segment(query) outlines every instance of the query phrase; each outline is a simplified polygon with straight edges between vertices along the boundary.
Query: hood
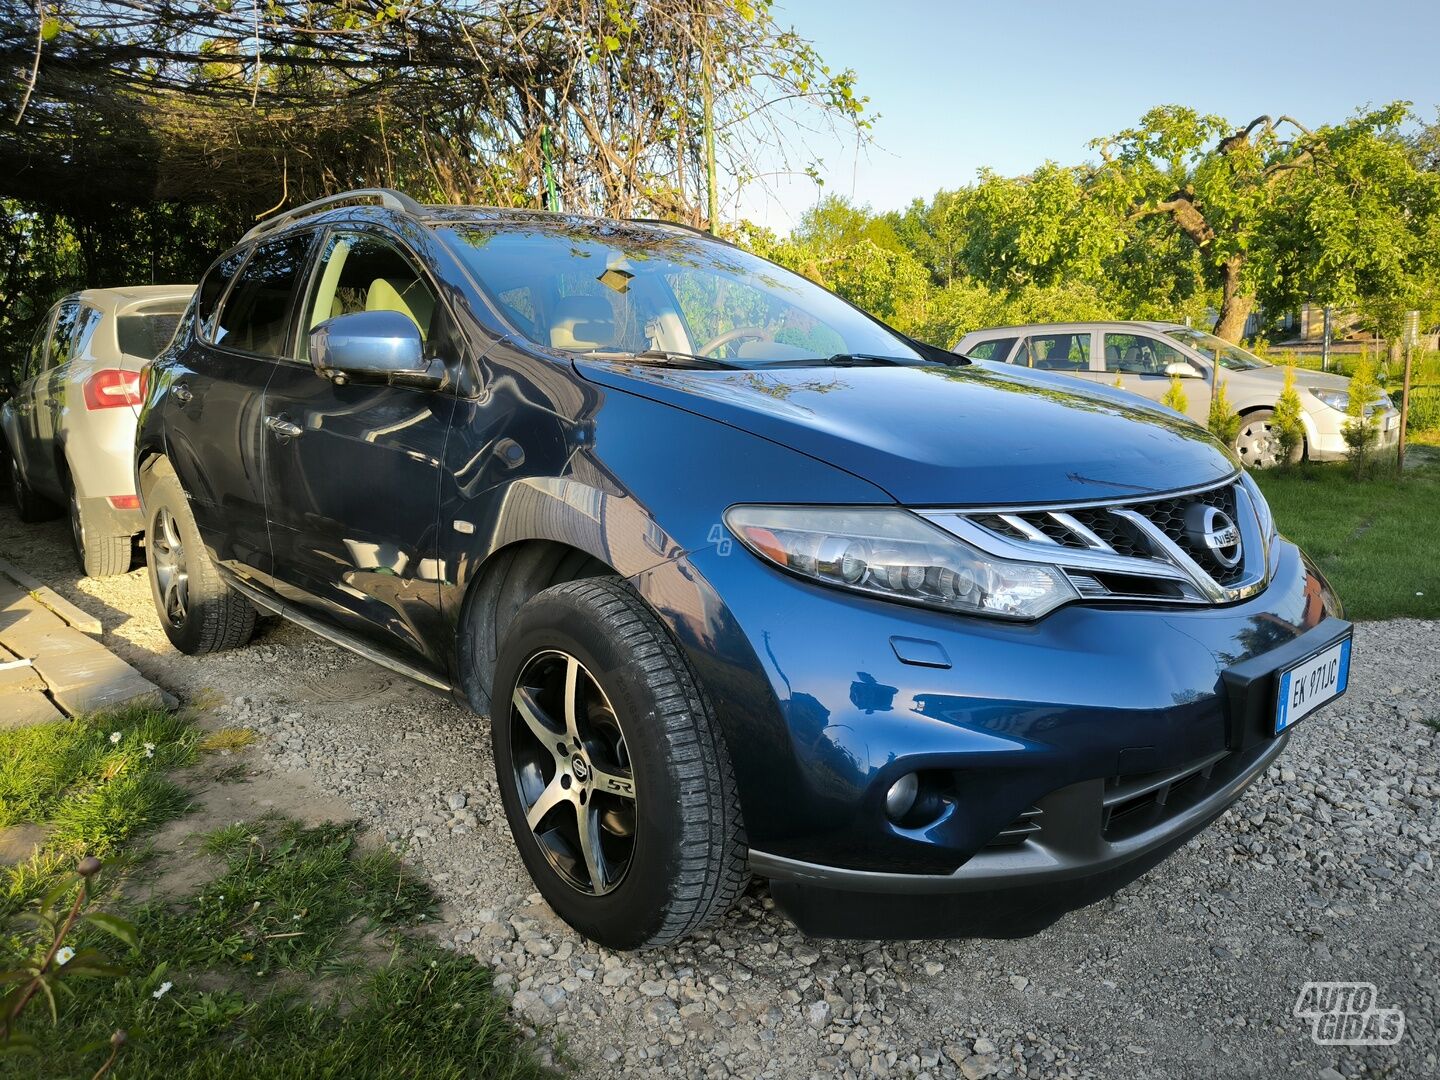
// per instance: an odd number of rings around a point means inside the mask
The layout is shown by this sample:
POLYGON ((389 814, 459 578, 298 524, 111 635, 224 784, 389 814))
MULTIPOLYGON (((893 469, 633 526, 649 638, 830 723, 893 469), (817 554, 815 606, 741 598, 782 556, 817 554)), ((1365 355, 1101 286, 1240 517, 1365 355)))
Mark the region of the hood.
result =
POLYGON ((1146 495, 1220 480, 1236 471, 1235 461, 1208 432, 1179 415, 1121 391, 1078 384, 1073 379, 978 361, 966 366, 820 368, 741 371, 679 369, 579 359, 576 367, 584 378, 701 415, 795 449, 872 482, 901 503, 913 506, 962 506, 1058 502, 1146 495))
MULTIPOLYGON (((1295 385, 1300 388, 1311 388, 1347 391, 1350 380, 1347 376, 1295 367, 1295 385)), ((1274 385, 1277 395, 1284 382, 1286 368, 1280 364, 1252 369, 1242 372, 1227 372, 1222 369, 1221 378, 1237 377, 1250 381, 1274 385)))

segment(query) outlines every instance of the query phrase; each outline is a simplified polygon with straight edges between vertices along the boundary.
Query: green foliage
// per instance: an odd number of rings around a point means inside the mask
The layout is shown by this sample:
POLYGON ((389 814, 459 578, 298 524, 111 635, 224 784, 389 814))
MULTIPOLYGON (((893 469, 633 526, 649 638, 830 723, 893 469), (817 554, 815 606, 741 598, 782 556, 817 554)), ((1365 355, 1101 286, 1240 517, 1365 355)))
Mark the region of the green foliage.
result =
POLYGON ((1189 401, 1181 379, 1175 376, 1171 376, 1167 390, 1161 399, 1161 403, 1174 410, 1183 414, 1188 412, 1189 401))
POLYGON ((1291 462, 1297 455, 1304 442, 1304 429, 1301 417, 1302 406, 1295 385, 1295 371, 1293 365, 1287 365, 1282 391, 1277 400, 1271 423, 1273 435, 1278 445, 1278 456, 1281 462, 1291 462))
POLYGON ((1207 428, 1228 447, 1233 445, 1241 427, 1241 420, 1229 400, 1226 382, 1222 379, 1217 378, 1212 394, 1207 422, 1207 428))

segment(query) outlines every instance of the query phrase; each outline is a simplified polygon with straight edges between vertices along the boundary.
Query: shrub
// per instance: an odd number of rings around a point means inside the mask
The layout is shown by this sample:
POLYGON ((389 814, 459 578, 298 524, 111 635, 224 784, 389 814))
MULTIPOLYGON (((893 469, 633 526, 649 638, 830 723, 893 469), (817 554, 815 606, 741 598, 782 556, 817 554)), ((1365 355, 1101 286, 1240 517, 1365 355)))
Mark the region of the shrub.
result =
POLYGON ((1380 392, 1373 361, 1366 355, 1357 367, 1349 385, 1348 418, 1342 428, 1342 434, 1347 445, 1347 456, 1357 474, 1364 471, 1378 438, 1378 413, 1367 410, 1380 392))
POLYGON ((1240 429, 1241 421, 1229 400, 1225 381, 1217 379, 1212 395, 1207 426, 1226 446, 1233 446, 1240 429))
POLYGON ((1180 413, 1186 413, 1188 409, 1188 399, 1181 381, 1177 376, 1171 376, 1170 385, 1160 402, 1180 413))
POLYGON ((1289 462, 1295 458, 1304 441, 1304 430, 1301 418, 1301 403, 1295 387, 1295 376, 1293 364, 1286 367, 1283 390, 1277 401, 1272 420, 1272 431, 1277 444, 1281 462, 1289 462))

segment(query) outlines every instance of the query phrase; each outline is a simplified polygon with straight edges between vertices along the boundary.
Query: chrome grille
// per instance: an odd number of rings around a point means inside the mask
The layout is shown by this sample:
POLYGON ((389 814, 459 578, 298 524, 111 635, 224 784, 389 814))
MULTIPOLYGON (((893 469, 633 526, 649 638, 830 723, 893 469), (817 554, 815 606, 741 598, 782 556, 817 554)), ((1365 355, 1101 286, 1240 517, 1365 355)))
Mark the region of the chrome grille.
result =
POLYGON ((929 520, 984 550, 1003 558, 1044 562, 1062 567, 1082 599, 1198 603, 1220 603, 1251 596, 1266 584, 1271 524, 1267 510, 1247 488, 1248 481, 1233 480, 1145 499, 1052 506, 922 512, 929 520))

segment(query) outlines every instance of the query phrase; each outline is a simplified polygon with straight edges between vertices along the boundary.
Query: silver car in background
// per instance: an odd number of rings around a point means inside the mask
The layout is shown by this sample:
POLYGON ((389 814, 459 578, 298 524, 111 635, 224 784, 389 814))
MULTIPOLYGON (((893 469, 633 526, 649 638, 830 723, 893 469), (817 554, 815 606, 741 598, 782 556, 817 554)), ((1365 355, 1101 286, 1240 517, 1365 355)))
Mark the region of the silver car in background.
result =
MULTIPOLYGON (((1285 370, 1213 335, 1181 324, 1154 322, 1099 322, 1042 324, 986 329, 966 334, 952 350, 973 359, 1008 363, 1071 374, 1083 380, 1121 387, 1157 402, 1163 398, 1173 377, 1179 377, 1186 393, 1188 416, 1202 424, 1207 423, 1217 371, 1231 404, 1242 420, 1234 448, 1246 468, 1265 468, 1277 464, 1279 451, 1271 429, 1274 406, 1283 389, 1285 370)), ((1316 461, 1343 457, 1347 449, 1342 433, 1349 401, 1347 377, 1299 368, 1294 372, 1306 437, 1300 453, 1316 461)), ((1382 393, 1366 407, 1369 414, 1379 413, 1380 447, 1392 446, 1398 441, 1400 416, 1387 394, 1382 393)))
POLYGON ((14 396, 0 408, 0 428, 9 457, 11 490, 20 519, 29 522, 55 516, 62 507, 68 511, 77 554, 87 576, 121 575, 130 569, 133 538, 144 528, 133 478, 132 457, 144 365, 167 346, 194 291, 193 284, 85 290, 66 297, 52 307, 37 329, 21 367, 14 396))

